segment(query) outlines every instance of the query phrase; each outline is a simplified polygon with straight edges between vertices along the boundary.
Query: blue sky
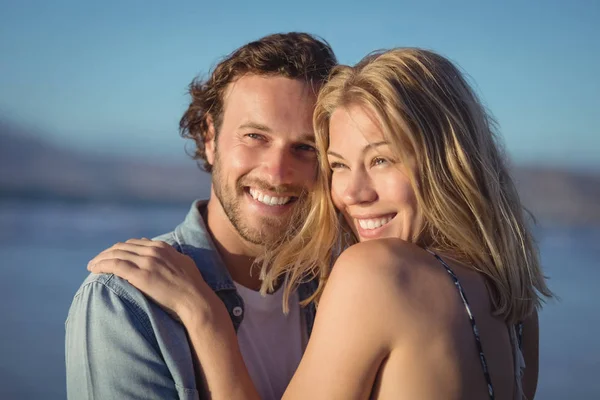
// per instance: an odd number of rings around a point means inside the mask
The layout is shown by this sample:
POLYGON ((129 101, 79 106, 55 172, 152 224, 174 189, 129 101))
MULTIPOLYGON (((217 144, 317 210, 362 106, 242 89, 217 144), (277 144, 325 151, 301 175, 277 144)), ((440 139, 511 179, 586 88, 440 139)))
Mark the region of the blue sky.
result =
POLYGON ((342 63, 354 63, 371 50, 399 46, 417 46, 435 50, 452 59, 468 73, 485 103, 499 121, 509 154, 517 163, 541 163, 600 169, 600 1, 591 0, 505 1, 322 1, 178 1, 156 0, 52 1, 0 0, 0 116, 22 126, 42 132, 49 139, 63 146, 165 159, 184 159, 184 140, 178 137, 178 121, 187 104, 186 87, 194 76, 207 73, 217 60, 244 43, 269 33, 296 30, 318 34, 328 40, 342 63))

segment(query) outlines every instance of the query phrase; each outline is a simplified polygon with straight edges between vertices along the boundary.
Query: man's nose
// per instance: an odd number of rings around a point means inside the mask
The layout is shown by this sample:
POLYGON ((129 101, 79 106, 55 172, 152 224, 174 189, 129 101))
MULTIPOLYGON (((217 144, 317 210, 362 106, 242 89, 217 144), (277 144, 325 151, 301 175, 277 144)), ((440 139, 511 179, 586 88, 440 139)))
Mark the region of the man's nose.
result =
POLYGON ((265 178, 268 182, 270 184, 274 186, 290 184, 294 184, 294 177, 298 168, 302 168, 296 162, 292 154, 284 148, 274 147, 265 155, 263 162, 265 178))

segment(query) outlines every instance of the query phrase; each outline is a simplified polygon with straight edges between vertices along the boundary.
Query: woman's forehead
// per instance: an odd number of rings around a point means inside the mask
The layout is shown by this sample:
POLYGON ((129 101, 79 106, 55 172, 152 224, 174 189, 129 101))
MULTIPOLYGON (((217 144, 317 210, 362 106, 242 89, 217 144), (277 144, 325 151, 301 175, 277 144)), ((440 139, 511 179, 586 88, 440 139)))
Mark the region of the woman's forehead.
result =
POLYGON ((364 106, 356 105, 352 105, 344 107, 339 107, 331 114, 329 130, 330 136, 330 146, 335 142, 351 144, 359 144, 366 145, 379 143, 385 140, 384 134, 379 121, 373 112, 364 106))

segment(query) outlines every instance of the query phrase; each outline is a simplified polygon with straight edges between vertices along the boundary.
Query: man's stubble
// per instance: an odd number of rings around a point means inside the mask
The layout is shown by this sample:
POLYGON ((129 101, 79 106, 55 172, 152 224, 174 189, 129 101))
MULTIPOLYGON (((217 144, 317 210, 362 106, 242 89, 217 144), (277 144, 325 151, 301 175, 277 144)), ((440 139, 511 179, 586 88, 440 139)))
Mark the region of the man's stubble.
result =
POLYGON ((307 202, 306 189, 287 185, 274 187, 260 180, 248 178, 246 174, 237 179, 234 188, 222 177, 222 167, 218 147, 216 147, 212 173, 212 183, 215 195, 219 201, 223 210, 237 232, 245 240, 256 245, 270 246, 280 241, 297 228, 300 223, 299 215, 304 213, 307 202), (240 204, 246 194, 243 189, 248 186, 277 193, 292 192, 297 194, 298 198, 295 202, 294 207, 287 215, 275 217, 260 216, 260 222, 255 227, 251 226, 248 220, 250 216, 244 217, 240 204))

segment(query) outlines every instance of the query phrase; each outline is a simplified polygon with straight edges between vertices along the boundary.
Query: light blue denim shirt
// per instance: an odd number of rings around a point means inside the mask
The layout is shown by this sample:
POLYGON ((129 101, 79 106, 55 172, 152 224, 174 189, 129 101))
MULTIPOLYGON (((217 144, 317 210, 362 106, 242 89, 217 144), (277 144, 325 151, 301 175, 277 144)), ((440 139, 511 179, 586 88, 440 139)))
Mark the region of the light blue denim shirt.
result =
MULTIPOLYGON (((84 282, 75 295, 66 322, 66 359, 67 395, 69 399, 197 399, 205 397, 196 387, 193 365, 193 358, 184 327, 125 280, 111 274, 96 275, 91 274, 84 282)), ((200 211, 206 205, 207 201, 195 201, 183 222, 172 232, 160 236, 154 239, 164 241, 194 260, 204 279, 223 301, 237 330, 244 317, 244 305, 227 270, 213 244, 205 226, 200 211)), ((309 336, 314 320, 315 308, 312 304, 302 309, 309 336)), ((307 299, 314 291, 317 285, 315 281, 302 285, 299 289, 299 299, 307 299)))

